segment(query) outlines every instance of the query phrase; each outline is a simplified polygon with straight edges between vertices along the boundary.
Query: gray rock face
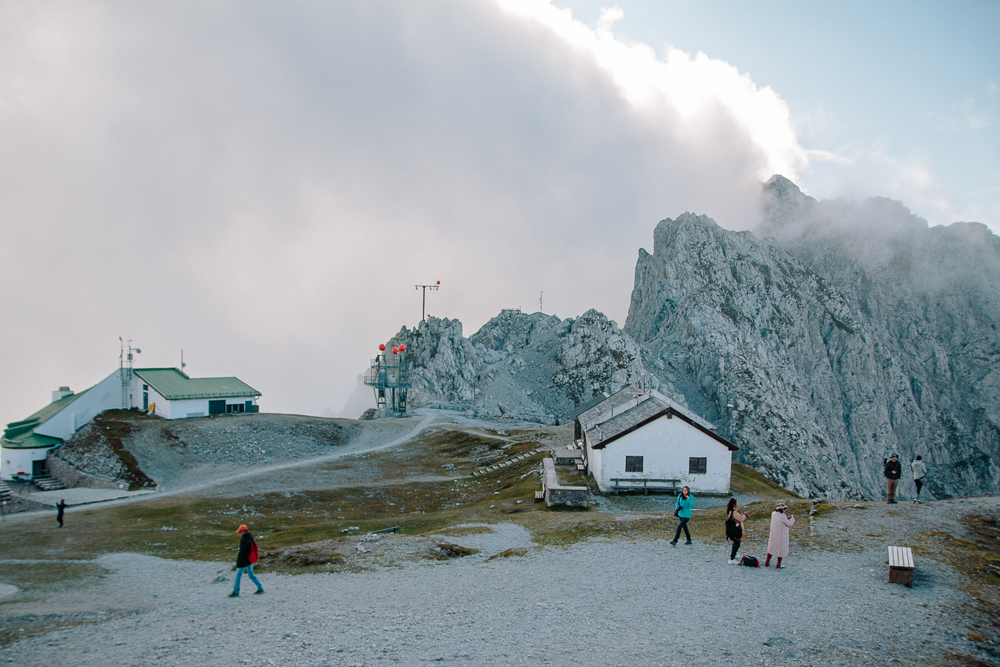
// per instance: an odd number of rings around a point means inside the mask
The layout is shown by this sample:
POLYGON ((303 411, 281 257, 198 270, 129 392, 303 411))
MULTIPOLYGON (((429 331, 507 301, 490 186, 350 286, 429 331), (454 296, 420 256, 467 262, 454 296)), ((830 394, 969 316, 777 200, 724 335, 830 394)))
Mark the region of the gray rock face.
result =
POLYGON ((626 384, 641 382, 644 373, 638 345, 600 312, 591 310, 578 318, 561 320, 557 317, 538 313, 529 314, 518 311, 504 311, 469 338, 463 338, 461 323, 456 320, 443 320, 431 317, 414 329, 403 328, 390 342, 391 347, 406 344, 413 386, 409 400, 413 407, 441 401, 463 406, 483 416, 503 416, 550 421, 565 417, 578 405, 601 393, 616 391, 626 384))
POLYGON ((922 453, 930 471, 925 491, 937 496, 994 492, 1000 479, 1000 342, 1000 240, 982 225, 962 223, 933 229, 896 202, 873 198, 860 205, 843 201, 816 202, 779 176, 765 186, 765 220, 755 233, 725 231, 707 217, 685 214, 656 226, 653 254, 640 250, 629 314, 624 330, 641 344, 646 368, 684 394, 689 405, 742 447, 739 457, 798 492, 829 497, 881 497, 884 493, 882 458, 896 451, 904 463, 903 493, 910 489, 908 461, 922 453))

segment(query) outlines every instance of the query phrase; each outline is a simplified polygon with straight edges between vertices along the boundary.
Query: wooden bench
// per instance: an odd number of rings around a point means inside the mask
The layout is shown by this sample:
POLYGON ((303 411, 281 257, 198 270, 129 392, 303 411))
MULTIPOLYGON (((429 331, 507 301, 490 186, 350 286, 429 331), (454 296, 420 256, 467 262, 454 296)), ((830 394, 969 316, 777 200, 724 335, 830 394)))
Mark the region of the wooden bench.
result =
POLYGON ((545 498, 545 493, 542 489, 542 491, 534 491, 534 502, 538 503, 539 502, 544 502, 545 498))
POLYGON ((680 483, 680 479, 660 479, 638 478, 611 478, 612 485, 617 496, 620 489, 630 490, 637 489, 642 489, 647 496, 650 488, 656 490, 676 490, 680 483), (656 486, 650 486, 651 483, 656 486))
POLYGON ((907 547, 888 546, 889 583, 897 583, 912 588, 913 584, 913 578, 914 562, 911 548, 907 547))

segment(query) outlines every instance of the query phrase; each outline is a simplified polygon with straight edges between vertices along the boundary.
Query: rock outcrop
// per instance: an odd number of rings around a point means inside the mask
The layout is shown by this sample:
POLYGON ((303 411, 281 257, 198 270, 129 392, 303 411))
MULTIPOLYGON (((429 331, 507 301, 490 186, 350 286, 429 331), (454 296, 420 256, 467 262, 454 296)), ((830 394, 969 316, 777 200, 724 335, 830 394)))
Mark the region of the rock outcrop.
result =
POLYGON ((463 337, 461 322, 430 317, 415 329, 403 328, 390 342, 391 347, 406 344, 413 386, 409 398, 411 407, 441 402, 467 408, 482 416, 504 416, 548 422, 564 418, 577 406, 604 392, 614 392, 626 384, 642 382, 644 373, 638 345, 602 314, 593 309, 579 317, 564 320, 550 315, 509 310, 495 317, 469 338, 463 337))
POLYGON ((677 387, 690 404, 742 447, 739 457, 790 488, 810 495, 878 498, 883 492, 882 459, 897 451, 905 462, 920 453, 930 463, 929 491, 938 496, 994 492, 1000 479, 1000 340, 995 329, 1000 322, 1000 240, 981 225, 960 223, 933 229, 896 202, 875 198, 860 205, 844 201, 816 202, 784 178, 776 177, 765 186, 765 220, 755 233, 725 231, 707 217, 686 214, 656 226, 653 254, 640 250, 626 332, 641 344, 646 368, 677 387))

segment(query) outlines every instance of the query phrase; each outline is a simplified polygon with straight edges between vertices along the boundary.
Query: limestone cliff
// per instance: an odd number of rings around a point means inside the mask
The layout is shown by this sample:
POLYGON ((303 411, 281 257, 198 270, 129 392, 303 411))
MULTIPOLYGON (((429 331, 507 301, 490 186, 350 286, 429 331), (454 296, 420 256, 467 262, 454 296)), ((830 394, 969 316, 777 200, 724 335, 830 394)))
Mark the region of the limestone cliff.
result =
POLYGON ((655 227, 653 254, 640 250, 626 332, 641 344, 647 368, 682 391, 689 404, 742 446, 740 457, 798 492, 835 497, 879 497, 883 489, 882 458, 897 451, 906 463, 918 452, 930 463, 929 491, 936 496, 995 492, 1000 478, 1000 343, 995 329, 1000 321, 1000 240, 981 225, 960 223, 933 229, 896 202, 876 198, 859 205, 846 201, 818 202, 803 195, 792 183, 778 176, 765 186, 765 218, 756 233, 725 231, 707 217, 685 214, 655 227))

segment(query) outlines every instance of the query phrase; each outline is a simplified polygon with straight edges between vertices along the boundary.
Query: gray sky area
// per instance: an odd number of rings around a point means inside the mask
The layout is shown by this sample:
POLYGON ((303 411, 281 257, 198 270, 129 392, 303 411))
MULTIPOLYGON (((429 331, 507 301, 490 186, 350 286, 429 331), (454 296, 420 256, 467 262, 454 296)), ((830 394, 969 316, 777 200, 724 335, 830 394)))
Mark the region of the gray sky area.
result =
MULTIPOLYGON (((468 335, 505 306, 535 311, 542 290, 545 312, 571 318, 594 306, 622 324, 628 307, 637 248, 649 245, 656 221, 688 211, 708 214, 729 228, 746 229, 756 224, 758 184, 776 171, 804 183, 813 195, 895 196, 936 225, 971 210, 997 230, 996 98, 987 81, 979 98, 987 196, 975 198, 927 176, 923 189, 860 190, 856 182, 893 183, 892 150, 884 169, 848 151, 877 134, 852 117, 833 136, 809 130, 802 119, 818 117, 812 94, 823 82, 772 74, 763 85, 737 61, 741 52, 712 53, 713 41, 667 49, 669 15, 651 15, 647 34, 627 23, 629 7, 608 12, 582 5, 574 14, 539 0, 319 3, 217 2, 213 3, 11 2, 0 3, 0 313, 0 421, 15 421, 42 407, 59 384, 83 390, 113 371, 121 335, 143 348, 139 366, 178 366, 182 348, 192 376, 236 375, 263 392, 262 410, 311 414, 337 414, 379 343, 420 319, 419 284, 441 280, 441 290, 428 296, 428 313, 463 320, 468 335), (805 100, 794 110, 787 97, 805 100)), ((942 52, 942 79, 962 60, 942 52)))

